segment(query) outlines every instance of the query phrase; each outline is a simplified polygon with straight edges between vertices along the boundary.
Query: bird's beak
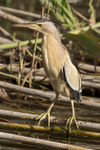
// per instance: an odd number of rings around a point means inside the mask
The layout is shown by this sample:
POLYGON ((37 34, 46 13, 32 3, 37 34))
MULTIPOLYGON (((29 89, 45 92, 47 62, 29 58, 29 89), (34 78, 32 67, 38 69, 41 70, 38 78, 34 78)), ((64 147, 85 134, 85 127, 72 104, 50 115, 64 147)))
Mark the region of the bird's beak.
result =
POLYGON ((19 27, 24 27, 32 29, 38 31, 42 33, 43 33, 47 34, 43 31, 42 25, 43 27, 44 21, 36 21, 31 23, 30 23, 16 24, 12 26, 19 27))
POLYGON ((39 27, 39 24, 35 23, 25 23, 21 24, 16 24, 12 26, 18 27, 22 27, 31 28, 35 29, 39 27))

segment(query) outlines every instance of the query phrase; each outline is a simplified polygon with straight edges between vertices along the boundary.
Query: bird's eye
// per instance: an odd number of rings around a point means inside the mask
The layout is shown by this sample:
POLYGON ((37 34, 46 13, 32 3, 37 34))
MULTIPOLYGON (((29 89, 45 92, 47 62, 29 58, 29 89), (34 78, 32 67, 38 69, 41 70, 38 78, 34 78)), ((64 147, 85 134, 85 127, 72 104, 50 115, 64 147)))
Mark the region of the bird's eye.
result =
POLYGON ((38 24, 40 28, 41 26, 42 28, 42 24, 38 24))

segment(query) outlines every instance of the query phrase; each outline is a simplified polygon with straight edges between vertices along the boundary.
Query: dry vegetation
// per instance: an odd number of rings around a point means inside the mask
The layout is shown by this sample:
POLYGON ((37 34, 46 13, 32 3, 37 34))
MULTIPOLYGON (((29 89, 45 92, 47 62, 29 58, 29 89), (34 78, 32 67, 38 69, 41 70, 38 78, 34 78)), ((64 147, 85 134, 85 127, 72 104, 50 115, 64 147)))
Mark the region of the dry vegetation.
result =
MULTIPOLYGON (((79 104, 75 101, 76 115, 79 127, 82 130, 76 131, 73 124, 72 136, 79 137, 82 139, 87 138, 90 143, 91 138, 97 142, 97 145, 100 141, 100 76, 100 61, 99 57, 100 49, 100 30, 99 32, 100 23, 96 22, 94 8, 91 0, 89 4, 90 15, 88 19, 70 6, 69 3, 61 5, 60 0, 56 5, 56 0, 53 7, 53 0, 49 1, 41 1, 42 12, 41 15, 20 10, 0 6, 0 18, 4 19, 6 24, 7 20, 11 22, 11 27, 16 32, 13 36, 6 30, 2 27, 0 27, 0 98, 1 102, 0 111, 0 128, 2 132, 0 132, 0 139, 4 139, 3 142, 7 144, 7 140, 16 142, 20 142, 24 144, 28 144, 26 147, 30 145, 41 146, 47 148, 54 148, 69 149, 69 147, 72 149, 88 149, 66 144, 42 140, 34 137, 43 133, 52 135, 56 137, 69 137, 65 134, 69 131, 65 129, 65 123, 67 119, 71 114, 70 100, 67 98, 61 96, 52 111, 51 122, 51 128, 46 128, 47 122, 45 118, 41 127, 37 127, 37 121, 35 121, 35 117, 46 110, 54 96, 54 93, 51 86, 48 78, 47 78, 43 68, 41 53, 41 36, 38 32, 34 32, 32 36, 30 29, 19 31, 12 26, 15 23, 19 23, 30 22, 30 19, 21 19, 29 17, 36 20, 43 18, 47 18, 48 19, 56 17, 56 21, 54 22, 60 21, 60 28, 63 32, 62 41, 67 47, 70 51, 73 56, 76 60, 82 76, 83 92, 83 102, 79 104), (17 135, 20 132, 21 135, 28 135, 29 131, 35 134, 34 136, 30 134, 33 138, 17 135), (16 34, 20 34, 24 42, 17 38, 16 34), (10 131, 15 134, 9 134, 10 131), (60 13, 63 13, 61 18, 60 13), (22 133, 24 132, 28 134, 22 133)), ((41 4, 38 2, 39 6, 41 4)))

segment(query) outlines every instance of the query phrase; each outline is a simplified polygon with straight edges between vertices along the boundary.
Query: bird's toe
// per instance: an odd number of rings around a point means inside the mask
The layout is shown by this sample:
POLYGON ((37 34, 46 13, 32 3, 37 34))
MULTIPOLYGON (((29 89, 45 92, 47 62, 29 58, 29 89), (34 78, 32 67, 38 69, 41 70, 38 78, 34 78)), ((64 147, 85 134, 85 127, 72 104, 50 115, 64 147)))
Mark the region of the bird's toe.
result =
POLYGON ((73 116, 71 117, 67 120, 66 125, 67 129, 69 129, 69 133, 71 133, 71 128, 73 121, 76 126, 78 130, 79 128, 79 127, 75 117, 73 116))
POLYGON ((41 122, 41 121, 45 119, 47 115, 48 119, 48 128, 50 125, 50 113, 46 112, 47 113, 43 113, 34 119, 39 120, 38 125, 39 127, 41 122))

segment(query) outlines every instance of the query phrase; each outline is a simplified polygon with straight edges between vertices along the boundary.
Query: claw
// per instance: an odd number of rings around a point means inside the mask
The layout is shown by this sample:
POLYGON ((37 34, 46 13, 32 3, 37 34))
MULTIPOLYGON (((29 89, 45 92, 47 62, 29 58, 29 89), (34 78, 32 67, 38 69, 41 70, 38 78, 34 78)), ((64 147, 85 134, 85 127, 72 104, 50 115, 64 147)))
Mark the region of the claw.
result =
POLYGON ((71 99, 72 112, 72 117, 69 118, 66 123, 66 128, 68 125, 69 133, 71 133, 71 128, 72 122, 73 120, 76 126, 78 130, 79 128, 79 127, 76 120, 75 115, 74 105, 74 101, 72 100, 71 99))
POLYGON ((66 126, 70 126, 67 128, 69 129, 69 133, 71 133, 71 127, 73 120, 76 126, 78 130, 79 128, 79 127, 76 120, 75 116, 73 116, 69 118, 66 123, 66 126))
POLYGON ((34 119, 38 120, 39 119, 38 125, 39 127, 41 122, 47 115, 48 119, 48 127, 50 127, 50 112, 45 112, 47 113, 43 113, 34 119))
POLYGON ((47 116, 48 118, 48 127, 50 127, 50 112, 55 103, 59 96, 58 92, 57 94, 56 92, 56 97, 55 98, 48 109, 47 112, 42 114, 35 118, 37 121, 39 118, 38 126, 39 126, 42 120, 47 116))

